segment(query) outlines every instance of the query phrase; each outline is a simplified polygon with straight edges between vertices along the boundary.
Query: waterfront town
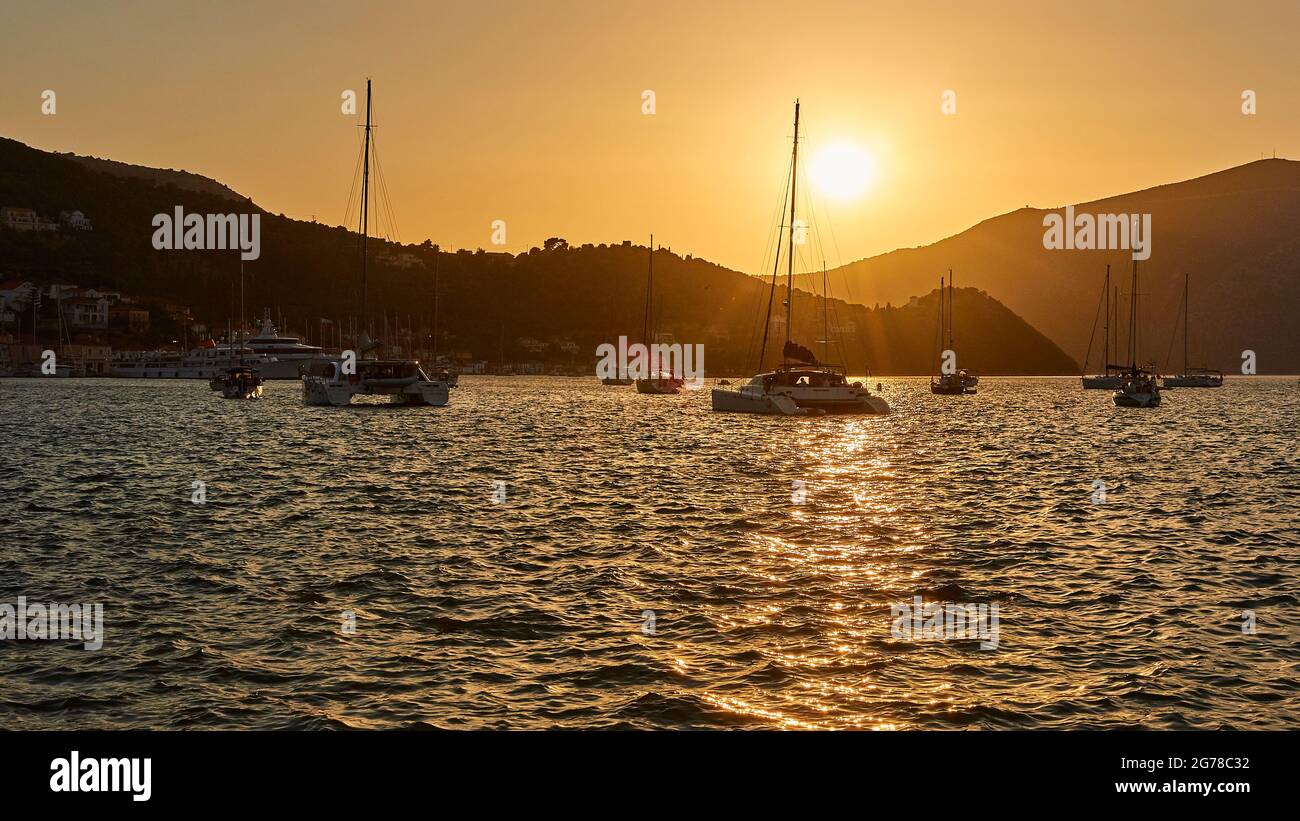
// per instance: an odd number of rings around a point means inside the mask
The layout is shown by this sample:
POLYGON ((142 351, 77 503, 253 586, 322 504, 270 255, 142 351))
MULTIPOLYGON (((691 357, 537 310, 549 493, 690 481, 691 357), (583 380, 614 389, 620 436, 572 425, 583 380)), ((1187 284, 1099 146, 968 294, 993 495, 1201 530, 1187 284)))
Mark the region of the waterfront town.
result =
MULTIPOLYGON (((197 319, 187 306, 125 294, 115 288, 58 281, 43 283, 7 278, 0 280, 0 376, 38 375, 45 350, 54 352, 59 366, 58 375, 80 377, 130 376, 131 366, 146 362, 182 362, 202 350, 246 340, 270 333, 321 348, 325 355, 337 355, 347 334, 348 321, 291 319, 269 308, 243 322, 216 325, 197 319)), ((433 329, 423 320, 391 316, 382 320, 387 339, 396 347, 423 361, 451 367, 461 374, 534 375, 590 375, 591 368, 578 343, 568 339, 504 338, 496 357, 480 357, 470 350, 436 348, 433 329), (504 356, 504 352, 519 352, 517 357, 504 356)))
MULTIPOLYGON (((249 304, 242 323, 232 310, 223 317, 202 316, 192 307, 163 298, 129 293, 110 284, 85 281, 84 275, 19 272, 8 269, 0 258, 0 377, 42 375, 41 364, 47 362, 45 375, 84 377, 194 377, 193 364, 211 365, 227 352, 261 352, 287 344, 294 346, 293 353, 338 356, 358 331, 359 318, 287 315, 275 306, 249 304), (54 352, 53 365, 46 352, 54 352)), ((504 321, 485 336, 493 337, 482 351, 466 345, 445 326, 440 330, 437 315, 387 314, 370 319, 390 350, 462 374, 590 376, 594 352, 569 336, 512 334, 504 321)), ((62 211, 56 220, 27 207, 0 206, 0 231, 64 234, 95 230, 92 219, 81 211, 62 211)), ((426 268, 426 262, 410 252, 378 253, 373 262, 392 269, 426 268)), ((673 343, 673 333, 661 331, 654 336, 657 342, 673 343)), ((547 240, 547 252, 564 240, 547 240)))

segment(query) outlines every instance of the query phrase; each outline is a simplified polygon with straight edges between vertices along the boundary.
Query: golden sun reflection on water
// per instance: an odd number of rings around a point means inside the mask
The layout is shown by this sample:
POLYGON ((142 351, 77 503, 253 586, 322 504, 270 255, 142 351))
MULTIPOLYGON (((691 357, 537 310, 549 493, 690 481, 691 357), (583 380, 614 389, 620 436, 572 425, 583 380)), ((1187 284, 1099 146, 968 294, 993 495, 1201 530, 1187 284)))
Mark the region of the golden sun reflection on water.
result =
POLYGON ((72 602, 93 588, 111 612, 131 615, 99 652, 67 658, 67 690, 89 680, 113 709, 36 710, 51 694, 22 675, 18 654, 0 654, 0 669, 21 728, 53 729, 111 720, 114 727, 305 729, 328 727, 586 728, 757 727, 852 729, 1019 727, 1283 728, 1300 705, 1289 671, 1300 634, 1277 613, 1294 599, 1294 534, 1300 531, 1299 456, 1287 434, 1300 411, 1295 385, 1241 380, 1212 394, 1171 393, 1157 413, 1122 412, 1068 380, 987 378, 972 398, 933 398, 924 380, 888 380, 884 391, 896 413, 878 419, 772 419, 711 413, 707 391, 655 399, 573 380, 465 378, 452 406, 432 412, 303 412, 300 397, 274 391, 255 407, 216 402, 210 425, 190 425, 186 413, 208 397, 206 386, 103 380, 8 384, 0 437, 12 450, 0 483, 0 541, 31 546, 0 559, 0 577, 72 602), (1001 637, 994 651, 973 640, 893 636, 892 605, 944 602, 999 604, 1001 637), (200 466, 219 502, 195 512, 183 492, 200 466), (1256 608, 1271 629, 1243 635, 1239 610, 1256 608), (1114 487, 1104 508, 1090 501, 1095 478, 1114 487), (507 503, 490 501, 491 480, 509 483, 507 503), (340 632, 340 612, 356 615, 355 634, 340 632), (50 526, 27 526, 36 510, 50 526), (232 436, 258 446, 232 450, 232 436))

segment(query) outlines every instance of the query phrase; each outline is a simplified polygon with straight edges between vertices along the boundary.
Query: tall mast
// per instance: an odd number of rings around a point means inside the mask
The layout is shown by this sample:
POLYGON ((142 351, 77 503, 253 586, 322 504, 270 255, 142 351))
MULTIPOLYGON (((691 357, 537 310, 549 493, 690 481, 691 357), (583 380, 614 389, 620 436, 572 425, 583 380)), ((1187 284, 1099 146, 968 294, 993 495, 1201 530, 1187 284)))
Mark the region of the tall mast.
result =
POLYGON ((371 81, 367 78, 366 116, 363 158, 363 178, 360 225, 361 239, 361 314, 362 332, 366 333, 368 326, 367 283, 367 249, 368 227, 368 187, 371 129, 371 81))
POLYGON ((1185 376, 1188 372, 1188 340, 1190 328, 1189 327, 1189 274, 1185 273, 1184 313, 1184 366, 1183 373, 1185 376))
POLYGON ((790 228, 788 249, 787 270, 786 342, 789 343, 792 335, 793 275, 794 242, 797 183, 797 162, 800 103, 796 99, 794 127, 794 142, 792 156, 790 215, 790 228))
POLYGON ((829 361, 829 324, 828 301, 828 284, 825 260, 823 260, 823 302, 824 324, 824 343, 823 364, 829 361))
POLYGON ((653 293, 653 235, 651 233, 648 248, 648 268, 647 289, 642 339, 642 343, 648 347, 651 343, 650 335, 651 331, 651 308, 653 293))
POLYGON ((936 352, 941 360, 944 347, 945 326, 946 322, 945 306, 946 280, 942 274, 939 292, 939 317, 940 323, 938 331, 937 344, 937 350, 936 352))
POLYGON ((240 348, 240 364, 244 365, 243 353, 245 334, 244 328, 245 316, 245 302, 243 262, 241 260, 240 267, 240 304, 241 326, 240 340, 239 344, 240 348))
POLYGON ((1104 330, 1105 337, 1104 344, 1104 356, 1105 372, 1109 373, 1110 360, 1109 355, 1110 329, 1110 265, 1108 264, 1106 268, 1106 276, 1104 290, 1106 302, 1106 310, 1104 330))
POLYGON ((433 340, 432 358, 435 362, 437 355, 438 333, 438 279, 440 260, 440 249, 435 249, 434 290, 433 321, 433 340))
POLYGON ((953 278, 952 268, 948 270, 948 288, 947 317, 947 337, 948 341, 947 350, 953 350, 953 303, 954 299, 953 278))
POLYGON ((1129 343, 1129 350, 1132 370, 1137 371, 1137 355, 1136 322, 1138 295, 1137 282, 1137 261, 1134 259, 1132 271, 1132 290, 1130 304, 1129 343))
POLYGON ((1118 360, 1119 348, 1118 342, 1119 340, 1119 325, 1118 316, 1120 301, 1118 289, 1118 284, 1112 286, 1114 299, 1112 308, 1114 333, 1114 340, 1116 351, 1116 357, 1118 360))

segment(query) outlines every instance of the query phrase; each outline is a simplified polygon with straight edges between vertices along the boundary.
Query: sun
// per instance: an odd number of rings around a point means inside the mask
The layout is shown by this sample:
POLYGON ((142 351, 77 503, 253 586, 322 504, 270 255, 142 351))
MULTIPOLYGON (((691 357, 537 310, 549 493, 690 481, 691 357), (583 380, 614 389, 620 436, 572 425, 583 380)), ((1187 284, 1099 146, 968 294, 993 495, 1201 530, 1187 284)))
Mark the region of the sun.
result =
POLYGON ((876 166, 870 155, 854 144, 847 142, 838 142, 821 147, 812 158, 809 170, 811 180, 821 193, 836 200, 850 200, 858 198, 870 187, 876 176, 876 166))

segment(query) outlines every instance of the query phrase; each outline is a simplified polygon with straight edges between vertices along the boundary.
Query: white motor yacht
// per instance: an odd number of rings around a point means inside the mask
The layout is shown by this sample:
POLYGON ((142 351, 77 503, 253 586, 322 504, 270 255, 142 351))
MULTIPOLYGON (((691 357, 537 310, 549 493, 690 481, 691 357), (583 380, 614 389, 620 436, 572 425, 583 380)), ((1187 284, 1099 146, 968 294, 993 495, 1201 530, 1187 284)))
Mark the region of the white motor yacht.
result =
POLYGON ((298 379, 304 367, 316 361, 337 359, 324 353, 323 348, 302 343, 297 337, 281 336, 271 318, 269 309, 266 309, 259 334, 248 339, 246 343, 263 377, 267 379, 298 379))

